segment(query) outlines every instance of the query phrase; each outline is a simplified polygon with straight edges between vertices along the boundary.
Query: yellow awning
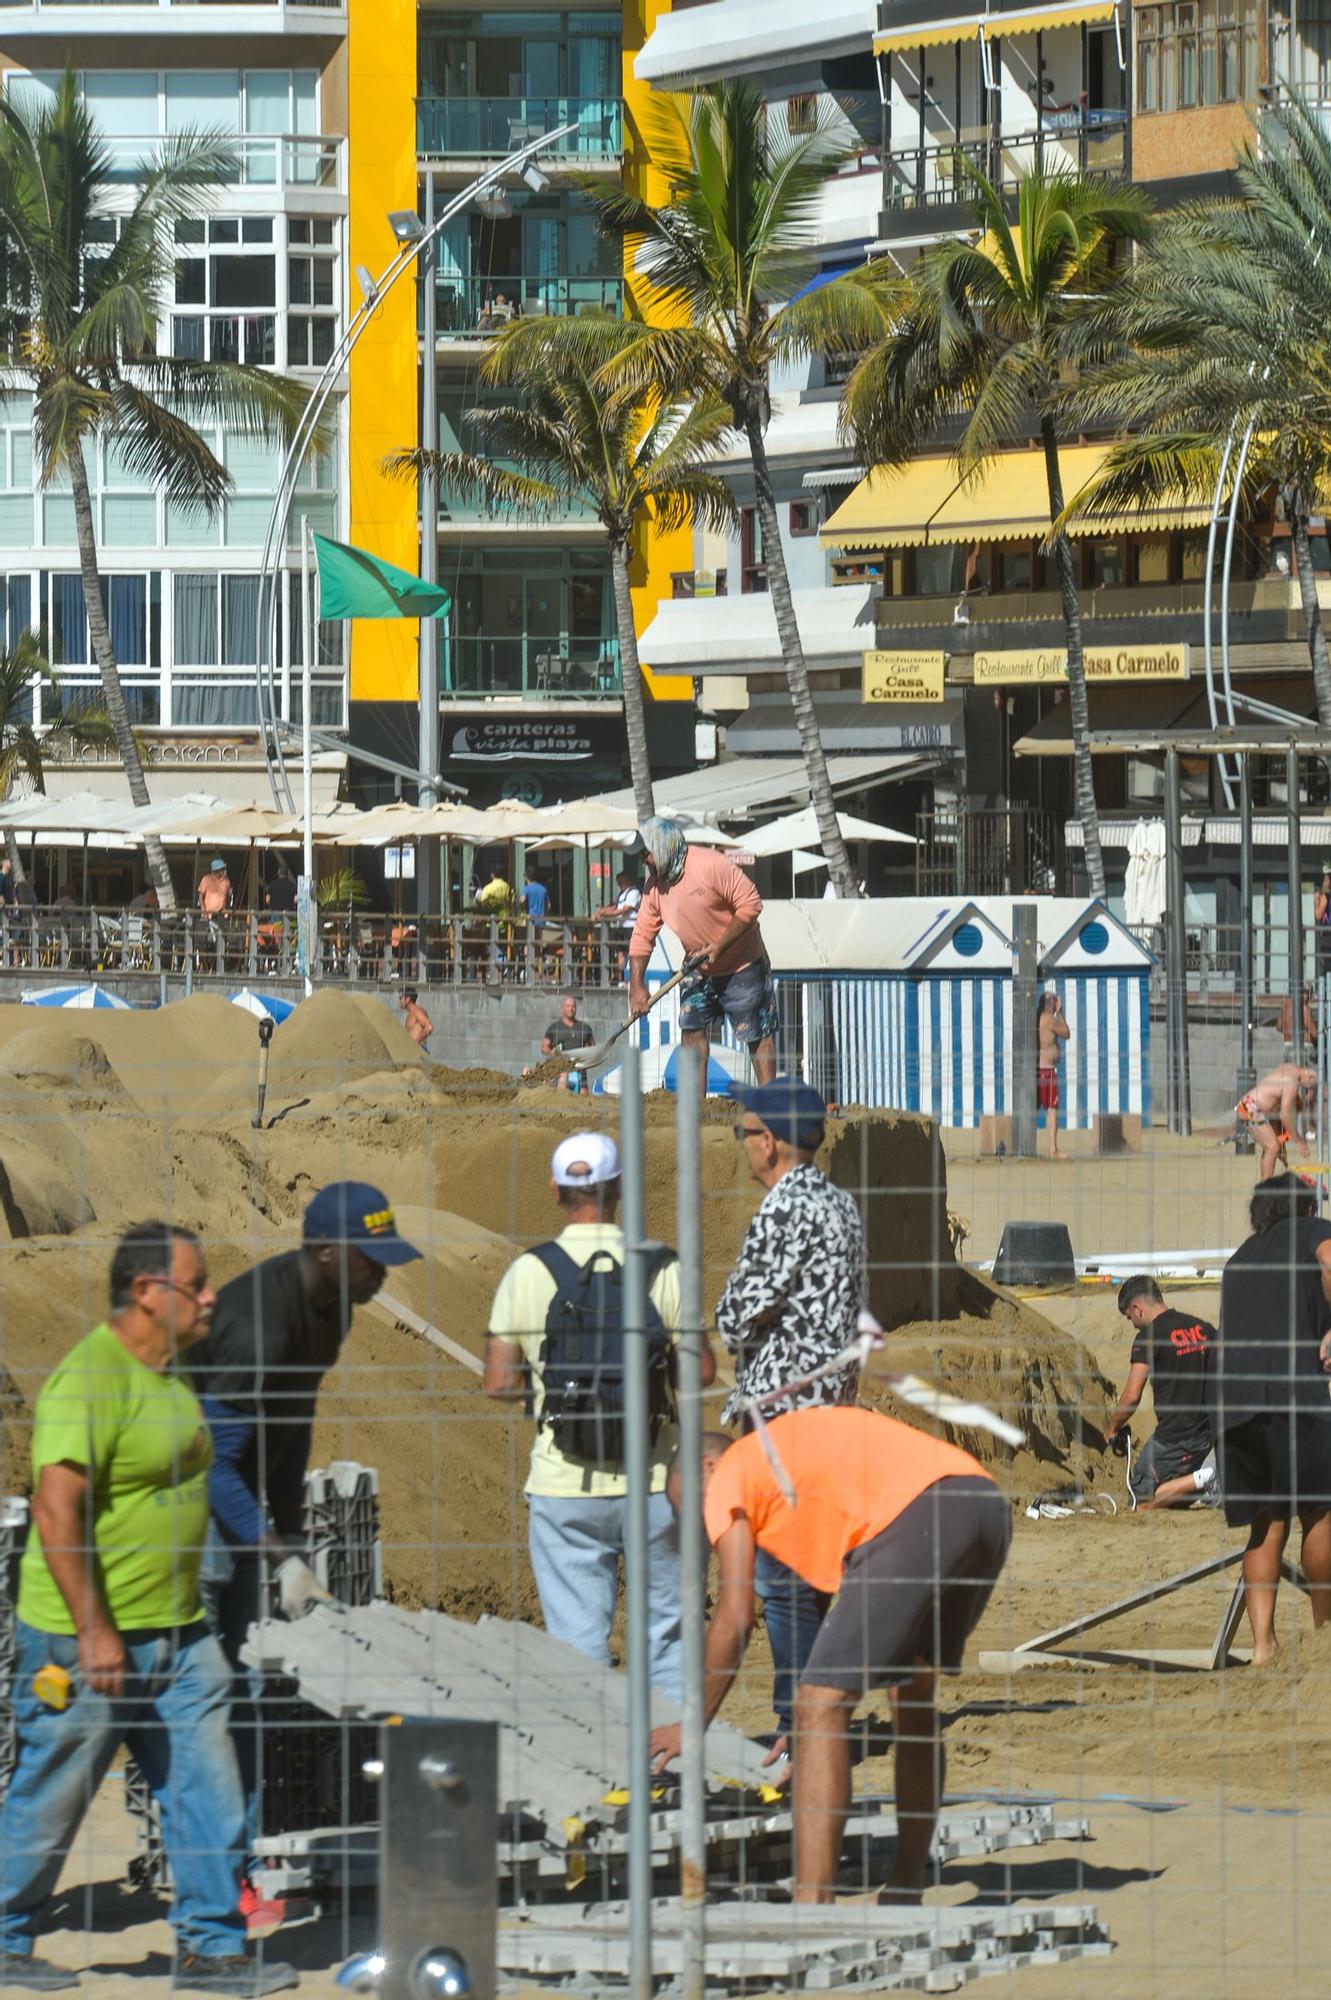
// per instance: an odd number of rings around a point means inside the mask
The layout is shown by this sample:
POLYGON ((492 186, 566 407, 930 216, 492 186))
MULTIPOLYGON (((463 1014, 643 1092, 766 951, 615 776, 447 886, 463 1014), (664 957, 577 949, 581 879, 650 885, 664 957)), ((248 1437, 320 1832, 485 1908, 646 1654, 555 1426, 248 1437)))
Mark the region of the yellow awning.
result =
POLYGON ((905 51, 949 45, 972 39, 977 40, 982 32, 979 17, 972 15, 945 22, 919 26, 910 29, 884 31, 875 36, 873 46, 875 56, 905 51))
POLYGON ((958 486, 958 472, 951 458, 922 458, 901 469, 880 469, 869 473, 828 520, 820 536, 825 545, 851 550, 922 546, 931 540, 931 520, 958 486))
POLYGON ((893 28, 878 32, 873 41, 874 56, 953 44, 982 36, 990 39, 1084 24, 1107 23, 1114 18, 1119 0, 1071 0, 1071 4, 1027 7, 1016 11, 981 15, 975 14, 911 28, 893 28))
MULTIPOLYGON (((925 458, 897 471, 880 470, 870 473, 826 523, 821 537, 825 545, 849 550, 1044 538, 1050 527, 1046 470, 1042 451, 1033 449, 1002 454, 974 481, 962 486, 952 459, 925 458)), ((1125 532, 1147 534, 1207 524, 1211 513, 1205 504, 1178 503, 1070 524, 1072 537, 1102 538, 1125 532)), ((1065 497, 1070 501, 1102 468, 1112 446, 1101 444, 1063 447, 1060 462, 1065 497)))

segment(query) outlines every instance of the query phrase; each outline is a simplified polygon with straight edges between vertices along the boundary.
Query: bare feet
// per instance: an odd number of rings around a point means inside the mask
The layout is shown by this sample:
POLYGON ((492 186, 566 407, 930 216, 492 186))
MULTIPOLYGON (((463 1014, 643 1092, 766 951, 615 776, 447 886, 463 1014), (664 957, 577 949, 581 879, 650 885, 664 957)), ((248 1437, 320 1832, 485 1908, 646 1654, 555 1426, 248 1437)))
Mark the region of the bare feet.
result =
POLYGON ((1280 1657, 1280 1648, 1274 1640, 1267 1645, 1261 1648, 1254 1647, 1250 1664, 1254 1667, 1262 1668, 1271 1666, 1277 1663, 1280 1657))
POLYGON ((1062 1162, 1071 1160, 1073 1156, 1059 1149, 1053 1149, 1049 1155, 1049 1159, 1062 1162))

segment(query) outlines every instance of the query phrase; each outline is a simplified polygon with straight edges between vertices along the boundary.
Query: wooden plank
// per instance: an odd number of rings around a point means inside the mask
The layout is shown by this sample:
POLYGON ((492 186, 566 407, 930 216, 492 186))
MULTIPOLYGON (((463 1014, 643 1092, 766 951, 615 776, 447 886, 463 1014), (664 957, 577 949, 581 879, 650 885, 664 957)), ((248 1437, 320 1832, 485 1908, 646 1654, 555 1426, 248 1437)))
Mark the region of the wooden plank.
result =
POLYGON ((442 1352, 463 1364, 479 1377, 484 1371, 483 1361, 466 1348, 415 1313, 394 1296, 381 1291, 371 1303, 376 1307, 442 1352))

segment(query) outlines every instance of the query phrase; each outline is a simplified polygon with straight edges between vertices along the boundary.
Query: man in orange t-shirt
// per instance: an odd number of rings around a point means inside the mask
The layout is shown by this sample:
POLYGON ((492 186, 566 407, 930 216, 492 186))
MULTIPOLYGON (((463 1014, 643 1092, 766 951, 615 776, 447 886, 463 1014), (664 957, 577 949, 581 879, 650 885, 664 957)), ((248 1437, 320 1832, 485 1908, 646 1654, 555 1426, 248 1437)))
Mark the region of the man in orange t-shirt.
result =
POLYGON ((685 1047, 707 1048, 711 1029, 724 1018, 737 1040, 747 1044, 758 1084, 770 1083, 776 1075, 775 1040, 778 1022, 775 991, 758 921, 763 905, 754 884, 732 861, 708 847, 688 844, 680 824, 657 816, 644 821, 639 831, 646 865, 646 880, 628 949, 630 1014, 640 1016, 650 1007, 645 975, 652 950, 663 924, 676 933, 686 953, 680 1003, 681 1038, 685 1047))
MULTIPOLYGON (((895 1873, 881 1901, 920 1902, 943 1788, 944 1758, 934 1707, 935 1672, 959 1672, 964 1644, 983 1612, 1006 1557, 1011 1531, 1008 1504, 976 1459, 933 1436, 871 1410, 847 1406, 797 1408, 735 1442, 718 1432, 704 1436, 702 1504, 719 1571, 716 1606, 706 1639, 705 1716, 712 1721, 739 1670, 754 1622, 754 1558, 761 1547, 823 1593, 838 1593, 800 1679, 795 1701, 796 1902, 832 1901, 851 1790, 849 1726, 855 1707, 869 1687, 887 1686, 893 1711, 899 1835, 895 1873)), ((653 1767, 658 1770, 680 1752, 680 1726, 671 1723, 652 1732, 653 1767)), ((667 1491, 678 1511, 681 1497, 678 1466, 672 1466, 667 1491)))

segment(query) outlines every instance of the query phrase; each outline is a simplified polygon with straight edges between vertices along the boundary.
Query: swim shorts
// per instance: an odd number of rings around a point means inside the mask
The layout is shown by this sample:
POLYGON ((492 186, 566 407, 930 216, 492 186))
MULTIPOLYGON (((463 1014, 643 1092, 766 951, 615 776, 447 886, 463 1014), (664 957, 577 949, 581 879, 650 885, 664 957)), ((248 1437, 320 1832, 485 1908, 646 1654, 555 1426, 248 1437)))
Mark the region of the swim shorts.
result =
POLYGON ((751 1045, 777 1036, 778 1020, 775 991, 768 962, 761 958, 725 977, 708 976, 705 972, 687 977, 681 987, 680 1030, 706 1030, 724 1018, 738 1041, 751 1045))

